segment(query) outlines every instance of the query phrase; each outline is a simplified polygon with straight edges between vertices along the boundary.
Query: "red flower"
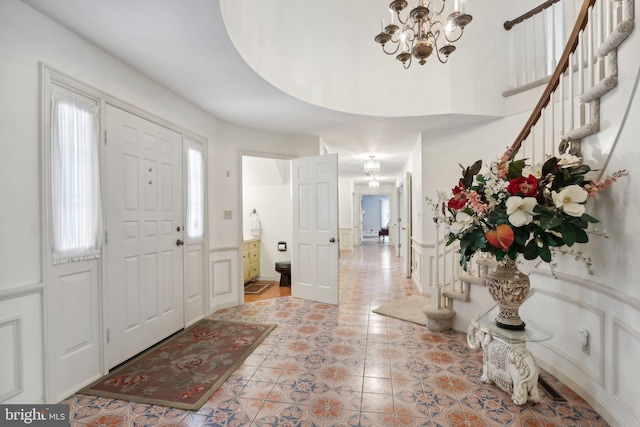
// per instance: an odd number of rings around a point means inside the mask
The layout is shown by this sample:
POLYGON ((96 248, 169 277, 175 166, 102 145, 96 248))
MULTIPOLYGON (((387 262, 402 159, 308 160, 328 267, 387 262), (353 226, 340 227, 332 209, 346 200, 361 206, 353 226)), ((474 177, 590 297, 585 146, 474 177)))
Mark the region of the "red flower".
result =
POLYGON ((510 180, 507 190, 511 195, 517 195, 525 197, 536 197, 538 190, 538 180, 534 175, 529 175, 528 178, 521 177, 515 178, 510 180))
POLYGON ((453 197, 448 201, 447 206, 451 209, 455 210, 459 210, 463 208, 467 203, 467 199, 465 196, 465 189, 464 185, 461 180, 458 185, 452 189, 453 197))

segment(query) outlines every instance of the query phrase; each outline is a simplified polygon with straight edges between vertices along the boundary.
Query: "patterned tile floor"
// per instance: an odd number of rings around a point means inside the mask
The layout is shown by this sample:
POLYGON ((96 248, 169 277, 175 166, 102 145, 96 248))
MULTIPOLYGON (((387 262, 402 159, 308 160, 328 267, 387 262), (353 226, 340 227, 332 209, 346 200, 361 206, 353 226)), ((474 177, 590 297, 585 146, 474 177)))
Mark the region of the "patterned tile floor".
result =
POLYGON ((496 387, 481 383, 482 356, 480 352, 468 349, 465 335, 459 332, 430 333, 424 327, 371 313, 371 309, 417 292, 410 280, 403 278, 401 260, 393 256, 388 245, 366 245, 349 254, 342 254, 340 260, 341 295, 339 307, 288 297, 253 302, 214 313, 213 318, 275 323, 279 325, 270 335, 199 411, 194 412, 75 394, 63 402, 71 405, 71 418, 73 426, 337 426, 475 426, 607 426, 606 422, 585 402, 571 390, 546 372, 542 373, 546 380, 567 399, 566 403, 553 402, 541 389, 543 401, 537 404, 513 405, 509 395, 496 387))

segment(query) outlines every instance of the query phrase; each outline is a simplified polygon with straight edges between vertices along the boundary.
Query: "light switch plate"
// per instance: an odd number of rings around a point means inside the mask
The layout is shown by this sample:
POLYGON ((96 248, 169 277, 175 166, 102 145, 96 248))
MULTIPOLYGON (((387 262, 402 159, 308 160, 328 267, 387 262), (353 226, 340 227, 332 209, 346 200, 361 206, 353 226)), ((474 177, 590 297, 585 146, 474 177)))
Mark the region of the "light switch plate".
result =
POLYGON ((223 218, 226 219, 232 219, 232 211, 230 210, 224 210, 223 214, 223 218))

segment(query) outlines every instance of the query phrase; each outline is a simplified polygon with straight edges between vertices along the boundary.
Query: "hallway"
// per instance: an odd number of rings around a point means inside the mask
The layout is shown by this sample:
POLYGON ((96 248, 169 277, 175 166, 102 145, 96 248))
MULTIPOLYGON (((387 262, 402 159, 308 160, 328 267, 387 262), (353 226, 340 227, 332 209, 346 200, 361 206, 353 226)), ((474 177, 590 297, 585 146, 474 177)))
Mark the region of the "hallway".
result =
POLYGON ((553 402, 541 388, 542 403, 513 406, 510 396, 493 385, 480 382, 482 353, 468 349, 465 335, 459 332, 431 333, 424 327, 371 313, 372 309, 417 292, 410 279, 403 278, 402 259, 394 256, 389 245, 363 245, 340 257, 340 306, 334 306, 297 299, 290 296, 253 302, 216 312, 211 317, 220 319, 275 323, 279 325, 245 362, 198 412, 193 412, 75 394, 63 402, 71 405, 72 426, 141 426, 145 425, 202 426, 433 426, 451 427, 456 426, 608 426, 606 422, 576 394, 545 372, 541 374, 568 402, 553 402))

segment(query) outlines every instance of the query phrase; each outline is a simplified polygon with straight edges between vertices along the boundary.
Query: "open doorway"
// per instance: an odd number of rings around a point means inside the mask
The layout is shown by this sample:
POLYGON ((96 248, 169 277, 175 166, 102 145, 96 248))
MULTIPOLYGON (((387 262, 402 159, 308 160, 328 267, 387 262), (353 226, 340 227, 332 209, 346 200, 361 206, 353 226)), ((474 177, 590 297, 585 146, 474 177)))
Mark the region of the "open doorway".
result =
POLYGON ((389 195, 362 195, 360 204, 361 210, 361 244, 389 244, 390 202, 389 195))
POLYGON ((292 215, 290 160, 277 158, 242 155, 242 220, 243 228, 242 235, 244 298, 245 302, 289 295, 291 287, 281 286, 282 272, 275 269, 283 270, 286 263, 291 261, 292 215))

